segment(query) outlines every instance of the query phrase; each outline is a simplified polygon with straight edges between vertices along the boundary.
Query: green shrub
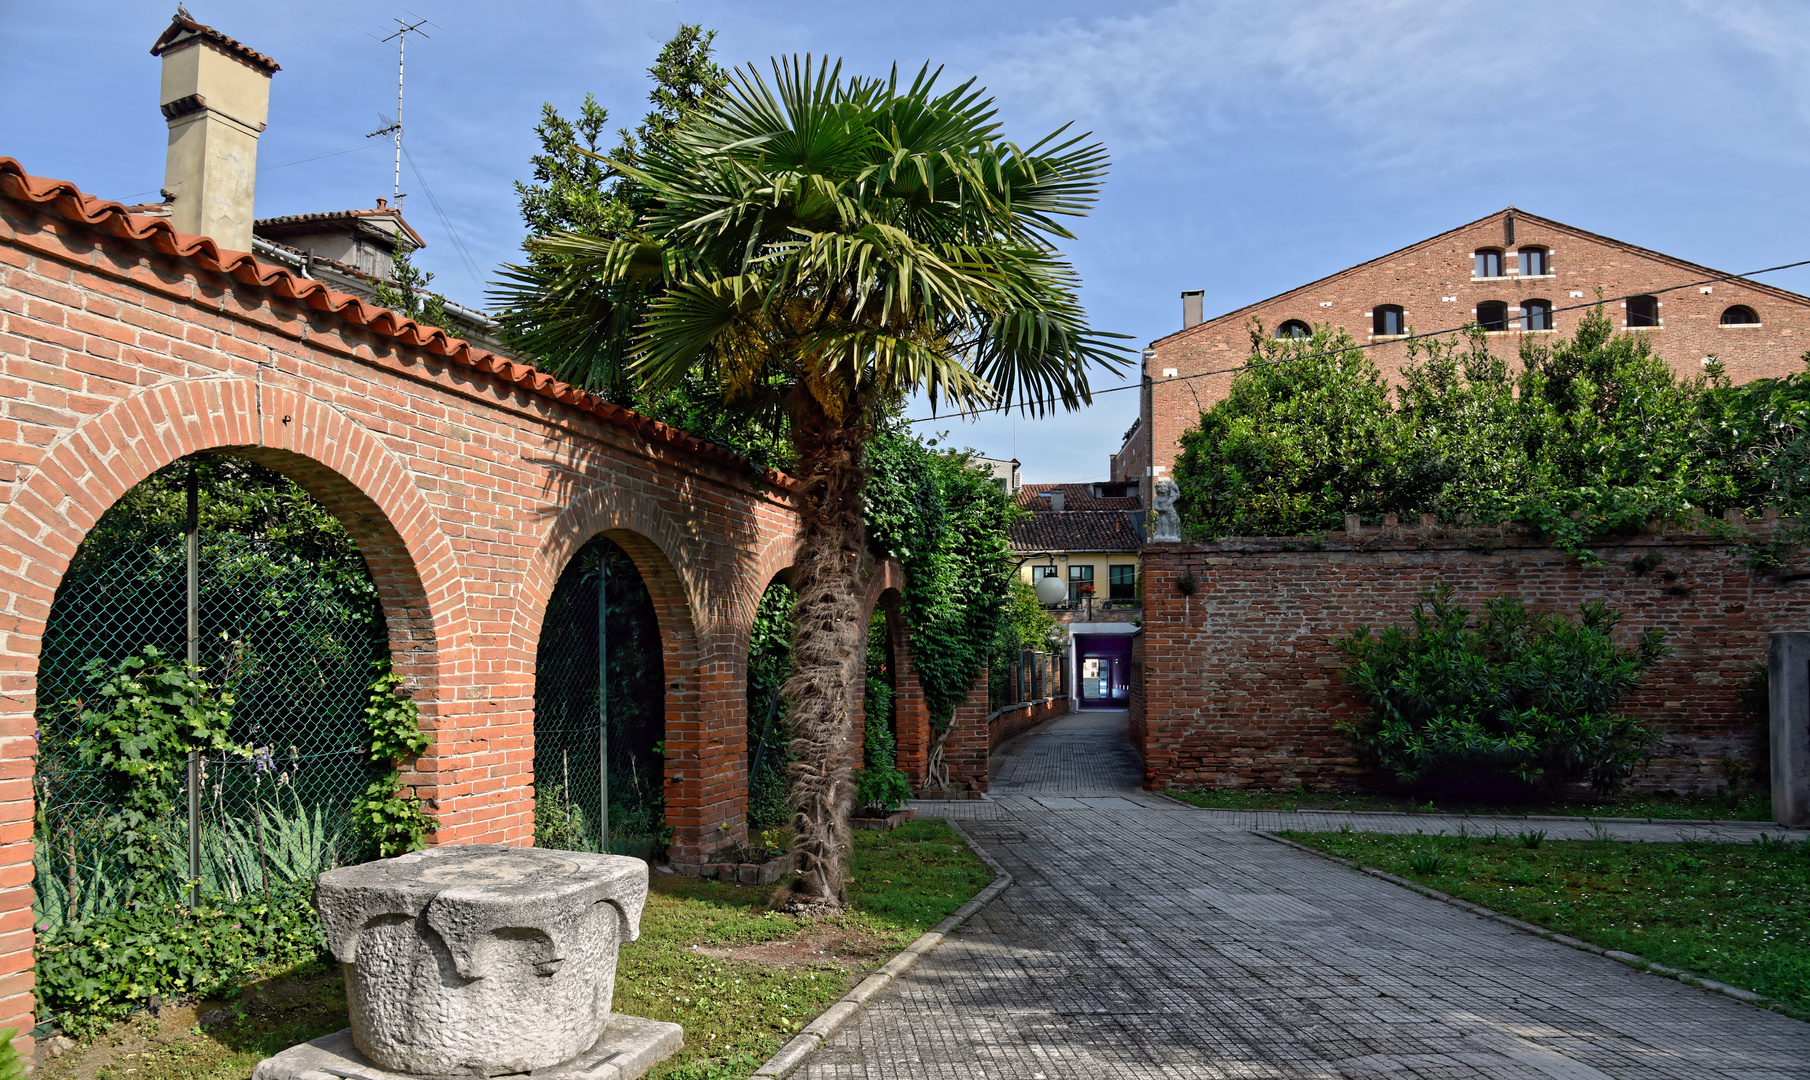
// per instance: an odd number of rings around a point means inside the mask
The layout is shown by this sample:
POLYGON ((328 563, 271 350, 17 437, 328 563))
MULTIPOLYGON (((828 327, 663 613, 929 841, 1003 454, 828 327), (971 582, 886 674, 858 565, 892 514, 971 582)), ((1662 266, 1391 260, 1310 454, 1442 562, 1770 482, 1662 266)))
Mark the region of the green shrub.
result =
POLYGON ((1668 651, 1663 632, 1651 628, 1630 648, 1617 647, 1611 636, 1621 616, 1595 601, 1583 604, 1575 621, 1557 613, 1531 614, 1520 596, 1491 597, 1474 625, 1470 612, 1453 601, 1451 586, 1439 584, 1416 603, 1410 627, 1391 626, 1378 633, 1363 625, 1334 644, 1347 658, 1345 679, 1369 705, 1369 712, 1339 729, 1402 781, 1505 779, 1532 786, 1586 778, 1599 790, 1613 790, 1659 741, 1658 734, 1638 719, 1616 714, 1617 704, 1668 651))
POLYGON ((78 1035, 95 1031, 155 996, 212 995, 228 991, 263 968, 319 960, 325 944, 305 889, 291 887, 254 899, 193 909, 175 902, 142 903, 86 923, 71 924, 60 933, 41 940, 36 951, 36 989, 42 1003, 65 1030, 78 1035))

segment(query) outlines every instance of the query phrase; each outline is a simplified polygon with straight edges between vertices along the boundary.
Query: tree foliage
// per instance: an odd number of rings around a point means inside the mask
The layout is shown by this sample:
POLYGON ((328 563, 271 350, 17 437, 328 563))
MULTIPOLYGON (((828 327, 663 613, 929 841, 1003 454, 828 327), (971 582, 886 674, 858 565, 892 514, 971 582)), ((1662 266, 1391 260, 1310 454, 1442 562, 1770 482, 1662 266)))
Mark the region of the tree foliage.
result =
POLYGON ((1347 659, 1345 678, 1370 708, 1367 715, 1341 729, 1400 780, 1412 783, 1432 778, 1471 781, 1507 778, 1529 786, 1586 778, 1601 791, 1613 790, 1659 742, 1659 734, 1637 719, 1615 713, 1618 704, 1668 652, 1663 631, 1649 628, 1632 647, 1616 646, 1612 634, 1621 617, 1596 601, 1585 602, 1575 620, 1556 613, 1532 613, 1520 596, 1493 596, 1477 617, 1454 601, 1452 587, 1443 584, 1429 591, 1415 607, 1409 627, 1391 626, 1378 633, 1363 625, 1335 643, 1347 659))
POLYGON ((1413 340, 1393 402, 1371 357, 1344 334, 1322 327, 1311 338, 1275 340, 1255 330, 1253 358, 1221 399, 1184 436, 1176 469, 1185 534, 1197 540, 1227 535, 1289 535, 1337 528, 1346 514, 1435 513, 1441 520, 1482 524, 1518 521, 1589 561, 1592 536, 1638 530, 1654 519, 1688 519, 1734 507, 1753 512, 1768 502, 1800 502, 1809 492, 1810 377, 1803 374, 1733 386, 1715 363, 1698 377, 1682 378, 1655 352, 1649 335, 1618 332, 1599 305, 1582 319, 1573 336, 1555 341, 1525 335, 1516 367, 1491 354, 1481 329, 1449 338, 1413 340))
MULTIPOLYGON (((651 204, 651 192, 612 163, 633 166, 666 146, 680 123, 725 86, 728 73, 712 59, 715 31, 684 23, 663 47, 647 73, 654 84, 648 95, 652 107, 634 129, 618 128, 616 145, 605 152, 601 142, 610 114, 590 93, 570 120, 546 102, 535 131, 541 150, 531 158, 533 182, 515 184, 520 212, 532 240, 572 232, 612 239, 627 237, 651 204)), ((751 419, 725 407, 721 390, 696 373, 659 394, 646 391, 622 370, 622 346, 643 314, 646 295, 623 289, 611 323, 596 328, 593 351, 586 358, 557 345, 550 352, 532 314, 506 306, 500 318, 513 343, 554 375, 619 404, 741 453, 758 465, 785 469, 791 458, 784 417, 751 419)), ((553 272, 563 257, 530 245, 526 253, 531 264, 553 272)))

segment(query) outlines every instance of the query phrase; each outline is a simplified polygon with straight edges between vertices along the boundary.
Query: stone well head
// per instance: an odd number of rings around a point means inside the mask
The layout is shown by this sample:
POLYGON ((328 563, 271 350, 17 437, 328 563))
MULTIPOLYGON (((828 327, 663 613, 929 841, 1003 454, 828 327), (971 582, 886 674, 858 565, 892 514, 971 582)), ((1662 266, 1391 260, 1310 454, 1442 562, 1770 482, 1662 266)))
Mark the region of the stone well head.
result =
POLYGON ((648 885, 647 864, 629 857, 486 845, 444 846, 329 872, 319 878, 314 900, 332 951, 344 970, 354 1043, 372 1063, 389 1070, 424 1075, 496 1075, 532 1071, 572 1059, 595 1045, 609 1020, 618 946, 636 939, 648 885))

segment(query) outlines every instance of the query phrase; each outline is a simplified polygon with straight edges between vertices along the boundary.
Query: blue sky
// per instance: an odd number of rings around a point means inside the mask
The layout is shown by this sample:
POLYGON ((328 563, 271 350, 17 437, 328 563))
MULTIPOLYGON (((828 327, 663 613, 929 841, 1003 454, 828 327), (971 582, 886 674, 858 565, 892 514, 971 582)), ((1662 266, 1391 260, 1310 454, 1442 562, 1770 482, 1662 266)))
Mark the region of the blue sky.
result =
MULTIPOLYGON (((682 20, 717 28, 719 58, 732 65, 805 50, 839 57, 861 74, 931 61, 993 90, 1011 138, 1027 142, 1070 120, 1106 142, 1115 161, 1102 203, 1070 246, 1093 323, 1142 343, 1180 327, 1180 290, 1204 288, 1208 315, 1238 307, 1510 205, 1732 272, 1810 257, 1810 4, 1799 0, 1522 0, 1188 0, 1116 3, 919 0, 913 4, 807 0, 538 0, 530 4, 403 0, 394 8, 330 0, 301 4, 191 0, 194 16, 279 60, 257 198, 260 217, 369 205, 392 188, 389 144, 363 138, 395 104, 395 50, 378 42, 409 11, 436 24, 410 46, 405 117, 411 155, 478 270, 475 275, 405 161, 406 214, 430 244, 419 258, 451 298, 477 306, 494 267, 515 257, 522 233, 511 182, 526 177, 541 102, 572 112, 590 90, 626 125, 646 112, 646 66, 682 20)), ((147 54, 174 3, 0 1, 0 154, 109 198, 151 199, 162 182, 164 127, 156 106, 158 63, 147 54)), ((1020 457, 1028 482, 1100 479, 1136 409, 1135 393, 1120 392, 1075 415, 929 425, 990 454, 1020 457)), ((1810 293, 1810 271, 1796 269, 1766 280, 1810 293)))

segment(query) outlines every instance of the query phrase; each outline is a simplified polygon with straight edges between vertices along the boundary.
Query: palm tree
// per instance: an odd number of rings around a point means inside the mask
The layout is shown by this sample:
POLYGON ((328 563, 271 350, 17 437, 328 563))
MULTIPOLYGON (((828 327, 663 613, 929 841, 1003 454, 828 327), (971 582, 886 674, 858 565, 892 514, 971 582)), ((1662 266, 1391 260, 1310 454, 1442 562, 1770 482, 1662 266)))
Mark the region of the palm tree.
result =
POLYGON ((1118 370, 1120 348, 1085 324, 1075 272, 1054 247, 1071 236, 1058 219, 1084 214, 1097 197, 1108 161, 1103 147, 1059 131, 1025 149, 1002 139, 991 100, 971 82, 941 93, 928 67, 909 83, 842 77, 840 65, 775 59, 772 87, 753 69, 734 71, 728 85, 633 165, 610 163, 649 195, 648 207, 632 232, 612 237, 569 232, 532 241, 533 264, 508 268, 502 299, 520 344, 544 358, 552 374, 594 372, 611 357, 646 391, 659 392, 700 371, 721 390, 724 408, 783 416, 792 440, 802 536, 793 584, 798 596, 793 675, 784 686, 794 738, 790 783, 803 895, 830 908, 843 903, 852 781, 848 708, 862 677, 863 448, 876 420, 896 411, 911 392, 958 412, 1017 407, 1032 414, 1089 403, 1089 366, 1118 370))

